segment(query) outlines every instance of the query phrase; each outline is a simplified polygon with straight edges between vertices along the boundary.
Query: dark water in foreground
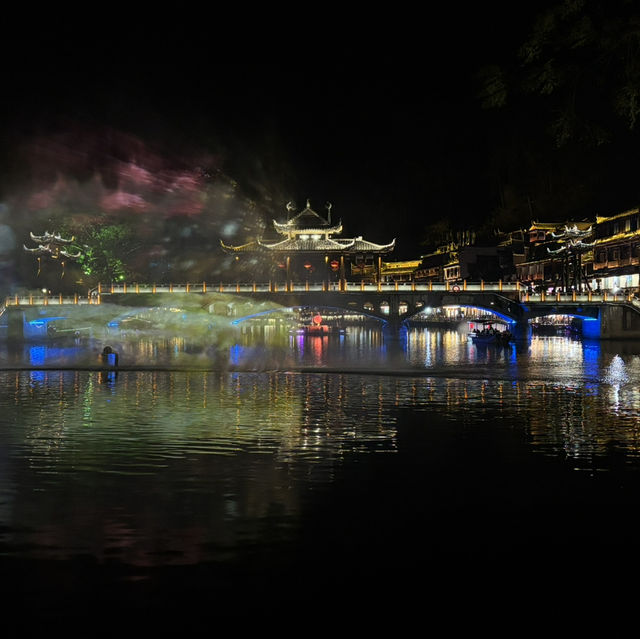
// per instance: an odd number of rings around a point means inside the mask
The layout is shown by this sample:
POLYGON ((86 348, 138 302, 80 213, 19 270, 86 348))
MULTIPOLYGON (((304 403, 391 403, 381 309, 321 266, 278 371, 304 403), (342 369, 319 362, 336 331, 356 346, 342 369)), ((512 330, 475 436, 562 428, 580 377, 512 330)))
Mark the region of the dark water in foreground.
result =
MULTIPOLYGON (((92 370, 7 370, 0 372, 0 558, 4 605, 32 619, 118 619, 123 612, 136 613, 146 627, 161 627, 171 619, 183 625, 207 617, 268 614, 313 625, 341 611, 373 622, 412 616, 426 606, 470 609, 487 605, 512 605, 584 592, 609 592, 636 567, 637 512, 640 505, 640 351, 631 344, 588 344, 564 338, 534 338, 527 346, 479 350, 455 332, 414 330, 394 344, 373 330, 355 329, 339 340, 247 341, 245 335, 231 355, 248 370, 129 370, 108 381, 92 370), (269 370, 276 356, 282 369, 269 370)), ((151 349, 175 363, 205 357, 175 345, 141 343, 116 344, 130 362, 146 360, 151 349)), ((26 349, 2 355, 8 364, 78 360, 86 352, 26 349)))

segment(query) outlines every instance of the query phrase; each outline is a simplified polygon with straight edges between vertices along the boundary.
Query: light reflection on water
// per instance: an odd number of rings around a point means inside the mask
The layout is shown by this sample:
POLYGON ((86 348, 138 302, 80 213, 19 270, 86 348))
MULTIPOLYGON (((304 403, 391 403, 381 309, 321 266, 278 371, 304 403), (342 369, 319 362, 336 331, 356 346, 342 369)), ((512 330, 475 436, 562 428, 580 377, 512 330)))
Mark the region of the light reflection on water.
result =
MULTIPOLYGON (((499 491, 509 490, 508 503, 549 501, 552 494, 540 493, 541 471, 532 459, 552 459, 554 472, 583 471, 593 477, 639 470, 640 359, 632 344, 590 343, 548 336, 505 348, 478 348, 456 331, 414 329, 399 337, 359 327, 340 337, 306 339, 275 333, 257 340, 247 331, 229 351, 230 361, 244 370, 123 370, 111 381, 92 370, 6 370, 0 373, 0 552, 23 559, 70 558, 80 554, 139 567, 198 564, 205 561, 237 561, 248 545, 263 545, 268 553, 298 539, 312 513, 327 511, 337 529, 352 517, 380 522, 378 490, 391 491, 390 503, 412 502, 411 518, 454 504, 462 512, 499 491), (358 501, 329 507, 346 492, 358 490, 358 501), (620 383, 610 383, 613 368, 620 383), (421 487, 427 472, 429 491, 421 487), (421 486, 418 502, 412 492, 421 486)), ((207 357, 207 350, 178 340, 115 343, 124 361, 192 364, 207 357)), ((103 344, 73 345, 65 353, 37 344, 2 354, 6 361, 32 364, 62 357, 66 363, 93 357, 103 344)), ((577 502, 588 501, 590 492, 569 494, 577 502)))

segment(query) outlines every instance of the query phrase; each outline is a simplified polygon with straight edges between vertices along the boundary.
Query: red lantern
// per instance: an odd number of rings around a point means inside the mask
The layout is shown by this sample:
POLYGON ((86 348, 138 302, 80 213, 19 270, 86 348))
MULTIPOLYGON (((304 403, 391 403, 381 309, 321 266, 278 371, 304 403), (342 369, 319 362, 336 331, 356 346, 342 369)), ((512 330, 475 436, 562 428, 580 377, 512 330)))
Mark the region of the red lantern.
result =
POLYGON ((308 262, 307 261, 304 265, 304 267, 305 269, 310 270, 312 268, 312 264, 308 262))
POLYGON ((278 267, 282 269, 286 268, 286 264, 284 263, 278 263, 278 267))
POLYGON ((313 316, 312 321, 314 325, 320 325, 322 322, 322 318, 320 314, 317 314, 313 316))
POLYGON ((338 261, 337 260, 333 260, 330 262, 330 266, 333 271, 337 271, 340 265, 338 261))

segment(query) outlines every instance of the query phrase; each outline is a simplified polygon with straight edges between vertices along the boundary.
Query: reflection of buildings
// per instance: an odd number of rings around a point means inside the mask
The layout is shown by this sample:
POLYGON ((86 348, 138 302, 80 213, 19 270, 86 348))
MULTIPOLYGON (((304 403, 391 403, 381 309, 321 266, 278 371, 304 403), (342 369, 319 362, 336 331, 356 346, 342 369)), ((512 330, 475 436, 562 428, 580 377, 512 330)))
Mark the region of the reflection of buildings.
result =
MULTIPOLYGON (((342 232, 342 223, 332 224, 331 219, 331 205, 327 207, 327 219, 313 211, 307 201, 307 206, 301 212, 282 223, 272 222, 279 239, 258 238, 243 245, 233 246, 221 243, 223 250, 235 257, 239 269, 245 268, 253 274, 261 274, 264 279, 265 268, 269 268, 271 276, 286 281, 314 281, 318 282, 337 281, 344 282, 346 278, 376 282, 381 280, 382 256, 394 250, 395 240, 381 245, 365 240, 360 236, 353 238, 338 237, 342 232)), ((288 205, 288 212, 293 209, 288 205)))

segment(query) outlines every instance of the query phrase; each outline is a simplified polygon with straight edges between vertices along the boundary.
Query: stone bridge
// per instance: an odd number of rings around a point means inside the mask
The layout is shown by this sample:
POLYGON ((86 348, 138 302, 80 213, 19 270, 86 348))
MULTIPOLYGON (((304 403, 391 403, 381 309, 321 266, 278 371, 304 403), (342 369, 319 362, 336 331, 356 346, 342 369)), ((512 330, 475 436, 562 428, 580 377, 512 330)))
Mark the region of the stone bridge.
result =
POLYGON ((544 293, 530 294, 517 283, 463 283, 455 285, 444 283, 417 284, 413 283, 371 284, 341 282, 334 284, 325 283, 316 285, 285 283, 222 284, 213 286, 206 283, 162 286, 157 285, 123 284, 97 287, 85 298, 66 299, 61 296, 49 296, 45 298, 7 298, 6 308, 76 304, 101 304, 106 302, 128 306, 151 307, 170 304, 203 309, 223 308, 238 322, 259 312, 275 311, 282 308, 309 307, 342 309, 375 317, 393 326, 400 324, 428 307, 465 306, 480 309, 502 318, 517 337, 526 337, 529 331, 529 320, 549 315, 568 315, 582 319, 583 335, 587 337, 621 339, 640 338, 640 304, 633 298, 608 294, 576 293, 548 295, 544 293))

